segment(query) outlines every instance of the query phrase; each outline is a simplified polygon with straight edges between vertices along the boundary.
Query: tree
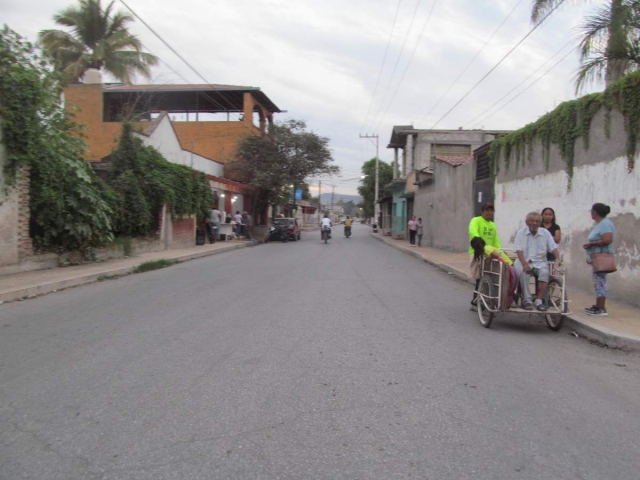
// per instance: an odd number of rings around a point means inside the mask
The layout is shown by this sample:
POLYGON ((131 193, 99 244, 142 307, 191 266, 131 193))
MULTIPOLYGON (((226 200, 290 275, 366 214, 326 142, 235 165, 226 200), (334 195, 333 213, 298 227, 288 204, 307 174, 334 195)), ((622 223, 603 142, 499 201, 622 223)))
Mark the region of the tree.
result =
MULTIPOLYGON (((375 186, 375 177, 376 159, 373 158, 363 164, 362 168, 362 172, 365 178, 361 180, 362 185, 358 187, 358 192, 364 199, 358 206, 363 209, 362 215, 366 218, 374 216, 375 186)), ((384 188, 393 180, 393 167, 389 164, 379 159, 379 199, 386 195, 391 195, 390 191, 384 188)))
POLYGON ((238 146, 237 156, 227 164, 229 171, 238 176, 256 190, 251 200, 254 213, 263 214, 270 205, 277 205, 285 203, 292 197, 289 185, 302 186, 306 177, 338 173, 339 168, 331 164, 333 160, 329 146, 329 139, 307 131, 305 122, 298 120, 287 120, 272 127, 269 136, 258 136, 250 134, 241 140, 238 146))
MULTIPOLYGON (((581 33, 580 52, 581 65, 576 73, 575 84, 577 92, 583 89, 587 84, 604 77, 607 86, 618 80, 625 74, 638 69, 638 8, 638 0, 611 0, 608 4, 598 10, 596 14, 586 18, 584 23, 579 27, 581 33)), ((539 23, 553 10, 566 0, 534 0, 532 8, 532 23, 539 23)))
POLYGON ((594 14, 587 17, 578 29, 581 33, 580 51, 582 64, 576 75, 576 92, 580 91, 586 85, 603 78, 607 81, 607 85, 627 74, 640 69, 640 0, 626 0, 622 1, 614 0, 611 7, 607 6, 598 9, 594 14))
POLYGON ((346 215, 352 217, 355 215, 356 211, 356 206, 353 200, 348 200, 350 201, 346 202, 341 199, 342 200, 339 200, 337 204, 343 208, 345 216, 346 215))
POLYGON ((80 0, 78 5, 69 7, 54 16, 54 21, 59 25, 71 28, 71 32, 60 30, 42 30, 39 34, 39 40, 43 48, 48 51, 55 61, 56 68, 63 72, 68 81, 77 82, 88 69, 103 69, 122 82, 130 83, 135 73, 150 77, 150 67, 158 64, 158 59, 154 55, 142 51, 142 42, 128 31, 127 24, 135 19, 125 12, 112 12, 114 1, 110 2, 103 10, 100 0, 80 0))

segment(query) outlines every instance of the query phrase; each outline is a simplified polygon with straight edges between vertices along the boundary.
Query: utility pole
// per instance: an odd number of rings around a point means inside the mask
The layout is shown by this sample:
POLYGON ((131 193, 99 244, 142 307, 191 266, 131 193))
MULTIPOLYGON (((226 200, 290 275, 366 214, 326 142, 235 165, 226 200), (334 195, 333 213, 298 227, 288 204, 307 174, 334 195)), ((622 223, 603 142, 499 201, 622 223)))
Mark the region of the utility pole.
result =
POLYGON ((318 225, 320 226, 322 218, 321 216, 322 204, 321 196, 322 194, 322 183, 320 179, 319 181, 319 185, 318 190, 319 188, 318 203, 318 225))
POLYGON ((370 135, 368 134, 364 135, 360 134, 359 137, 362 138, 375 138, 376 142, 376 150, 375 183, 374 206, 374 225, 378 226, 379 218, 379 206, 378 202, 379 198, 379 135, 377 134, 370 135))
POLYGON ((332 187, 331 199, 330 216, 331 221, 333 221, 334 207, 334 195, 335 187, 337 186, 330 184, 326 184, 331 187, 332 187))

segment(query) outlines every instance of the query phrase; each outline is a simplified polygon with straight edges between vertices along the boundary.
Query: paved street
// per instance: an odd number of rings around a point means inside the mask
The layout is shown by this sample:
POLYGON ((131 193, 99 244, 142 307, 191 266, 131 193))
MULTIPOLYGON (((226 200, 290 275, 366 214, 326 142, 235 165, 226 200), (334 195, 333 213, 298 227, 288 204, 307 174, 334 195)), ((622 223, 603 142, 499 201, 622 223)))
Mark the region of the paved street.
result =
POLYGON ((528 322, 519 317, 498 318, 488 331, 468 309, 472 286, 370 237, 369 228, 356 224, 352 238, 345 239, 337 227, 330 245, 321 244, 318 231, 304 235, 301 242, 273 243, 188 262, 165 269, 75 288, 27 301, 0 305, 0 478, 113 478, 363 479, 420 478, 441 479, 637 479, 640 466, 640 355, 605 349, 569 335, 570 331, 552 332, 539 321, 528 322))

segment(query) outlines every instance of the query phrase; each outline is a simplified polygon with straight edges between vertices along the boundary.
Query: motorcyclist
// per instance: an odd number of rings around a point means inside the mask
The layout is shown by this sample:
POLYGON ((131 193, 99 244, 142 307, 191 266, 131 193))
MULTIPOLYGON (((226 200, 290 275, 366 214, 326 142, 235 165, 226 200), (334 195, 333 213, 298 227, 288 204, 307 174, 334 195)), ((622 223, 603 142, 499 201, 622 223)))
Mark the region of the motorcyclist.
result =
POLYGON ((331 238, 331 231, 332 223, 328 215, 325 214, 324 218, 322 219, 321 226, 321 239, 322 237, 322 232, 325 228, 325 226, 329 230, 328 234, 328 238, 331 238))
POLYGON ((349 216, 347 216, 344 222, 344 232, 347 237, 351 234, 352 221, 349 216))

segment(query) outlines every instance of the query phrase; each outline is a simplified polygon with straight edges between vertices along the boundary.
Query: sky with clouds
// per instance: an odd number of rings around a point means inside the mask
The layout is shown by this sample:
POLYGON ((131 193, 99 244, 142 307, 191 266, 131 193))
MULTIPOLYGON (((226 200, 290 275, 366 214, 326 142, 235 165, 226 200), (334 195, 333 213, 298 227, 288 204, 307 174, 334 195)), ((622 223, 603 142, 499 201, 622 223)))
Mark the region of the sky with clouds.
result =
MULTIPOLYGON (((342 170, 342 178, 327 179, 341 194, 355 193, 362 163, 376 154, 373 140, 360 139, 358 134, 379 134, 380 159, 391 162, 393 151, 386 149, 393 125, 413 125, 417 128, 430 128, 519 41, 531 30, 530 13, 532 0, 246 0, 127 0, 127 4, 205 77, 210 83, 258 86, 285 112, 276 118, 306 119, 309 129, 330 139, 336 163, 342 170), (456 85, 452 82, 468 67, 456 85), (483 46, 475 61, 467 67, 483 46)), ((458 128, 517 129, 553 109, 560 102, 575 98, 573 76, 578 64, 576 28, 584 16, 605 1, 566 1, 454 110, 437 124, 437 128, 458 128), (526 81, 501 103, 506 102, 536 80, 533 86, 491 117, 489 107, 520 83, 526 81)), ((55 28, 52 15, 74 2, 67 0, 0 0, 3 23, 32 41, 42 29, 55 28)), ((162 62, 153 72, 153 82, 168 83, 203 82, 139 21, 130 28, 162 62)), ((125 6, 118 0, 114 6, 124 10, 125 6)))

